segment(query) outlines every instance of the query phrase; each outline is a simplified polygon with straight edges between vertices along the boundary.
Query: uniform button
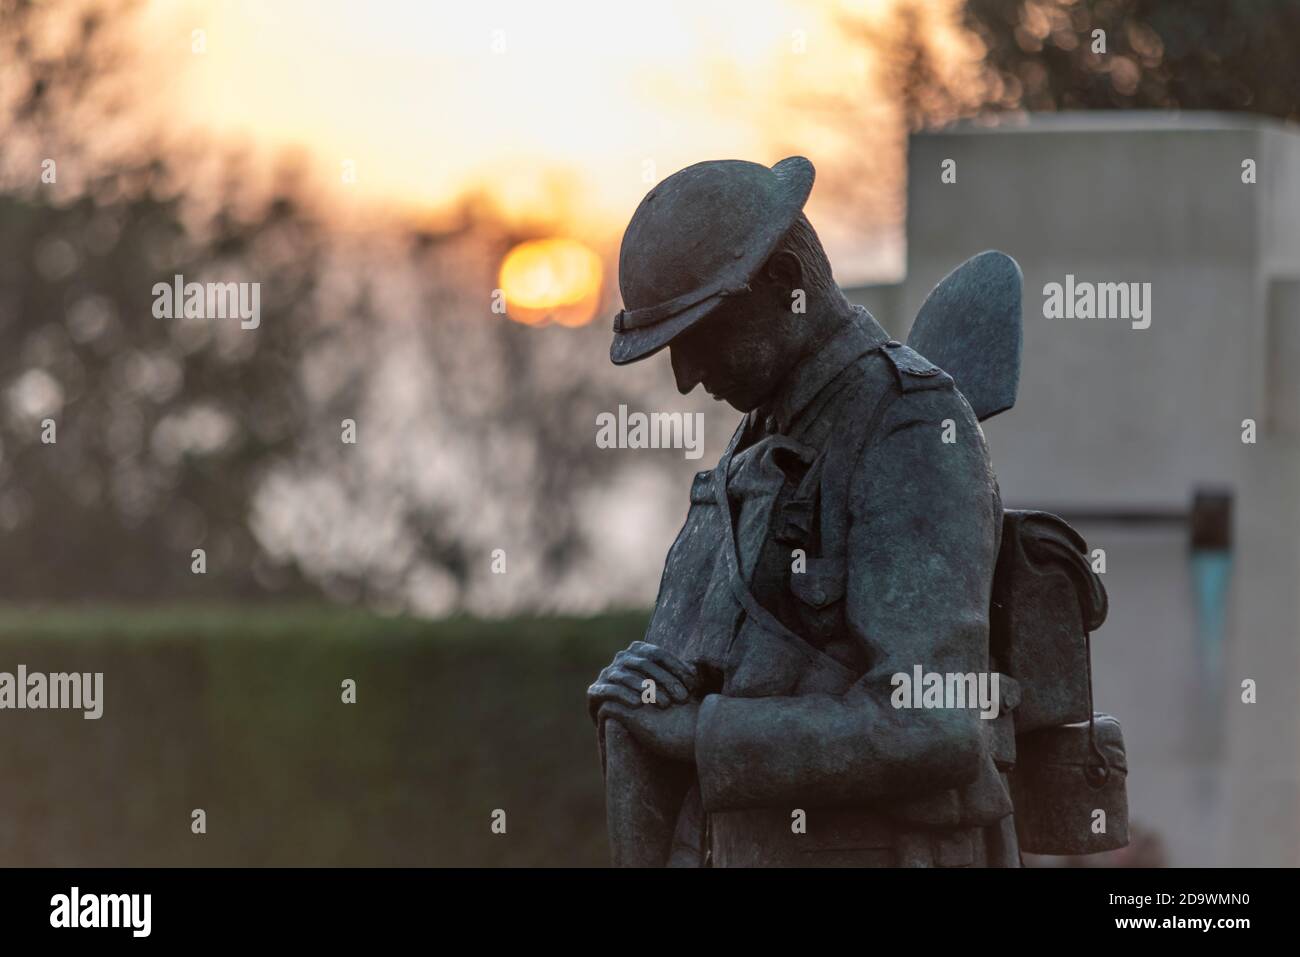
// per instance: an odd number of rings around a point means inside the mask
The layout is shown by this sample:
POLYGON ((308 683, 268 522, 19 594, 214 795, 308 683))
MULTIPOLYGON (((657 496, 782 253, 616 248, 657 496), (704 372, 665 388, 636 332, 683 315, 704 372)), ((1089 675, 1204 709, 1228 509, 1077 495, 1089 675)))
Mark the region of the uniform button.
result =
POLYGON ((811 592, 811 597, 814 603, 820 604, 825 601, 825 593, 823 589, 819 588, 814 588, 811 592))
POLYGON ((889 339, 886 344, 887 347, 900 347, 901 343, 895 339, 889 339))
POLYGON ((764 424, 766 431, 770 434, 776 433, 778 430, 779 424, 775 415, 768 415, 764 424))

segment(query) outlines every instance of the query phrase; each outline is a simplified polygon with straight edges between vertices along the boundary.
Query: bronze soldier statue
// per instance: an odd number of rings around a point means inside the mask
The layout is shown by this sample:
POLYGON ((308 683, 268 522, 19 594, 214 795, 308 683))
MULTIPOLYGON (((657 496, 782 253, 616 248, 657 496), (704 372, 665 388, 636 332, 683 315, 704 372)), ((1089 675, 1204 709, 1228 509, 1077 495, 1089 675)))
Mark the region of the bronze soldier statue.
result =
MULTIPOLYGON (((1062 760, 1086 765, 1101 792, 1123 784, 1122 754, 1095 721, 1077 678, 1037 682, 1033 728, 1012 724, 1026 676, 1050 669, 1061 655, 999 645, 996 581, 1004 524, 1053 546, 1020 548, 1018 555, 1050 555, 1059 576, 1020 576, 1032 585, 1056 580, 1069 595, 1060 639, 1080 648, 1104 615, 1104 592, 1075 557, 1083 542, 1052 515, 1004 512, 979 422, 1014 403, 1020 356, 1019 270, 1007 256, 986 252, 946 279, 922 308, 910 337, 946 368, 890 338, 868 311, 847 301, 803 209, 815 176, 810 161, 794 156, 771 167, 735 160, 699 163, 673 175, 648 192, 626 229, 618 267, 624 309, 615 317, 611 360, 621 366, 669 348, 676 385, 684 395, 699 385, 745 414, 719 464, 695 477, 685 524, 669 553, 652 619, 643 640, 620 652, 587 692, 605 771, 608 823, 615 865, 641 866, 862 865, 889 866, 1016 866, 1020 859, 1012 795, 1017 733, 1069 725, 1062 760), (897 675, 999 676, 997 717, 983 717, 975 706, 900 707, 897 675), (1000 675, 1012 658, 1024 665, 1000 675)), ((1043 818, 1073 834, 1076 813, 1043 818)), ((1098 841, 1068 839, 1073 852, 1101 849, 1098 841)))

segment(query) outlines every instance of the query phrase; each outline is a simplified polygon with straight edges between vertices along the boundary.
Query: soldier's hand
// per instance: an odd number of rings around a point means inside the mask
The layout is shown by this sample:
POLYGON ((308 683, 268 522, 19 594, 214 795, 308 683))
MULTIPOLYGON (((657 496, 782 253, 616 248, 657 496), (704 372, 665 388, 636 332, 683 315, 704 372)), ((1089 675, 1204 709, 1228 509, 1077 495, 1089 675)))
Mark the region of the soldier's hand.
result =
POLYGON ((598 714, 598 721, 613 719, 624 725, 636 740, 651 751, 673 760, 689 762, 694 760, 695 740, 700 703, 693 701, 671 705, 665 709, 627 706, 616 701, 609 701, 601 707, 598 714))
POLYGON ((605 702, 616 702, 631 707, 639 707, 652 701, 659 709, 690 700, 698 682, 698 676, 692 667, 662 648, 645 642, 632 642, 628 649, 618 652, 609 666, 603 670, 587 691, 589 712, 594 721, 605 702))

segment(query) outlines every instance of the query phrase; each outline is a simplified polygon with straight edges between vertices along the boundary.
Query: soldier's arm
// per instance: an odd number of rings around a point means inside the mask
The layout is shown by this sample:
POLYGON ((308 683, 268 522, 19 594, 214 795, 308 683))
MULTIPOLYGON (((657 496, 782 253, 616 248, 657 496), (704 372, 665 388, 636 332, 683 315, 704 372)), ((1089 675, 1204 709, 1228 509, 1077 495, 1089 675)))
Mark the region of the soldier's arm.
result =
POLYGON ((869 664, 867 673, 845 694, 742 699, 711 695, 702 704, 697 726, 696 761, 705 808, 715 809, 778 805, 815 796, 818 803, 853 803, 957 787, 974 778, 979 768, 981 731, 977 709, 897 710, 891 703, 891 675, 914 670, 969 673, 987 671, 988 608, 1001 516, 982 434, 965 402, 948 386, 901 394, 885 414, 877 439, 866 447, 853 478, 847 562, 846 619, 869 664), (945 420, 952 420, 956 441, 943 443, 945 420))
POLYGON ((664 758, 640 744, 618 720, 602 718, 601 729, 606 795, 606 817, 613 865, 617 867, 661 867, 668 863, 685 798, 691 783, 690 766, 664 758))

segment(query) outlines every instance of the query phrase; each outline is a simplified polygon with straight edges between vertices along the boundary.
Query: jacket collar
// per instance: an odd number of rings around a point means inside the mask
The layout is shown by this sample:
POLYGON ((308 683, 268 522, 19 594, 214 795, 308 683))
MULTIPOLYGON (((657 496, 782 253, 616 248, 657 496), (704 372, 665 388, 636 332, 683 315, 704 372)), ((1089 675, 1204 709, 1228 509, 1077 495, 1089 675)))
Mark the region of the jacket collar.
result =
POLYGON ((888 335, 864 307, 855 305, 852 319, 815 352, 798 363, 767 402, 751 413, 751 425, 769 433, 787 434, 822 391, 858 358, 889 341, 888 335))

